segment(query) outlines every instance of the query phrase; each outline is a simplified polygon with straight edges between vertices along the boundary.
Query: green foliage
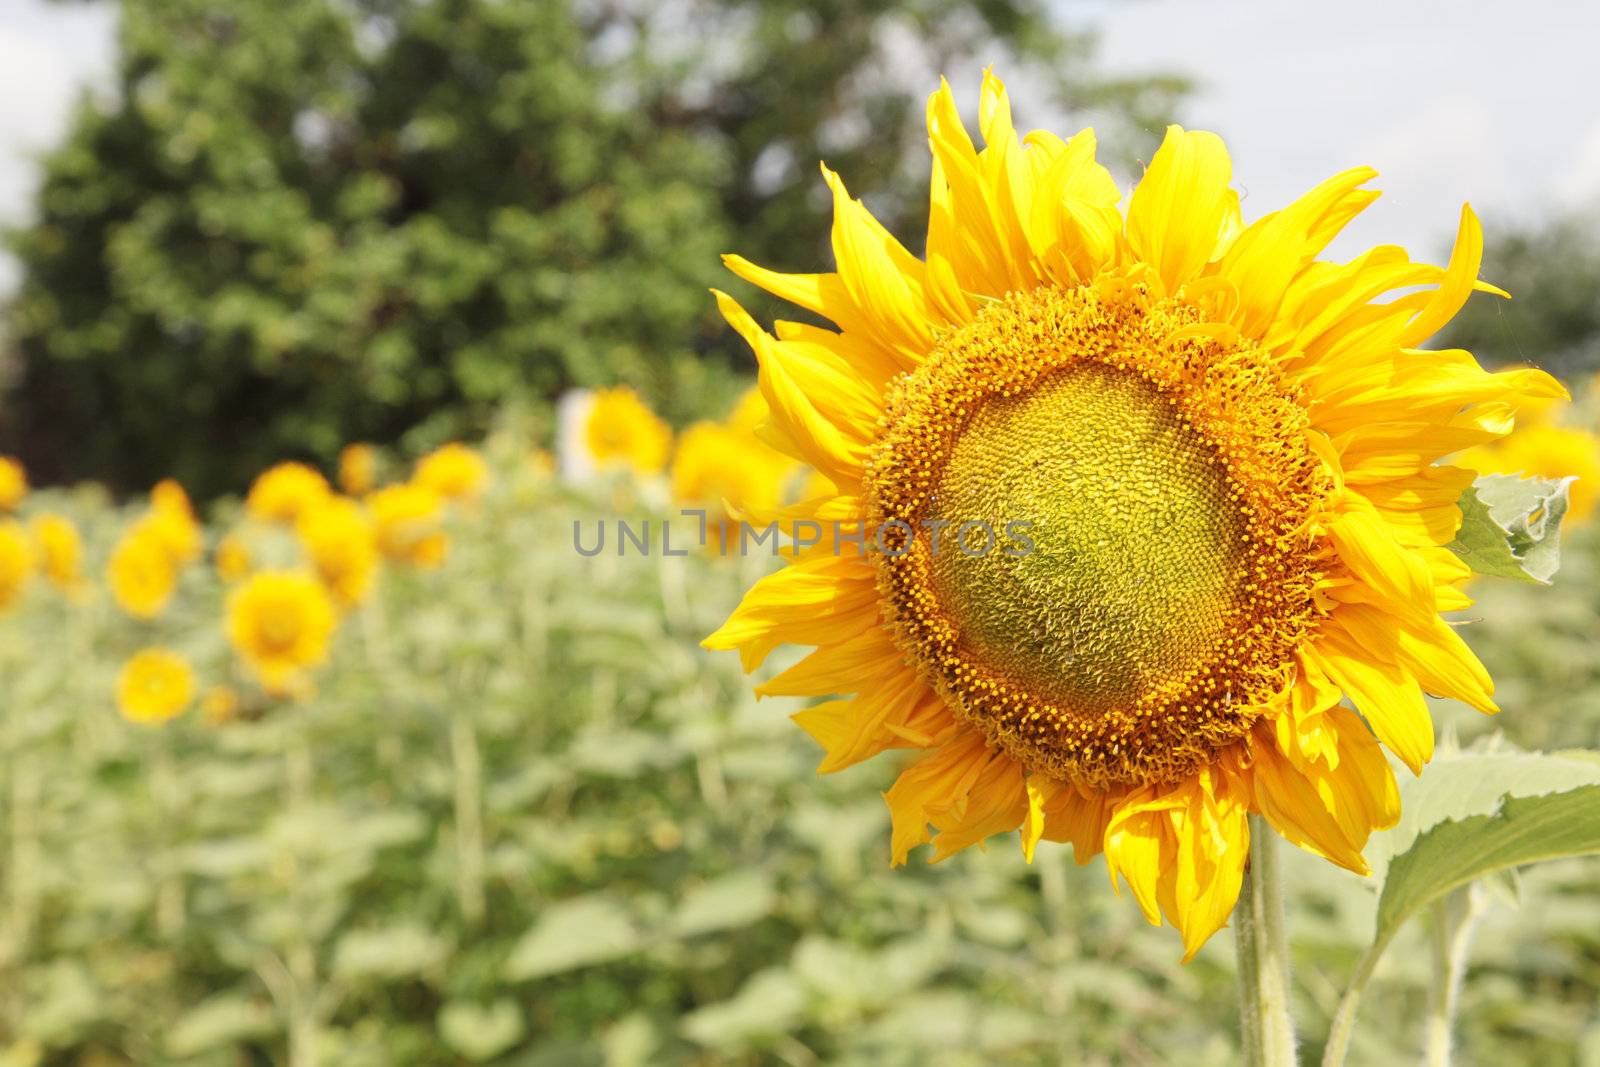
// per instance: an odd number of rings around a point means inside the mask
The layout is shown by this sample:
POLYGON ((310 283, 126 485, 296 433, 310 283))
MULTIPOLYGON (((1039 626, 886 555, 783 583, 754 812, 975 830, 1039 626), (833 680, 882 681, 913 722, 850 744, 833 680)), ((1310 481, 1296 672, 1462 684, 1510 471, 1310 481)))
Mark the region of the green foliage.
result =
MULTIPOLYGON (((224 592, 202 567, 189 572, 170 613, 151 625, 119 618, 103 597, 76 605, 37 583, 0 623, 0 834, 0 1056, 26 1063, 285 1063, 309 1041, 326 1064, 753 1065, 1236 1064, 1232 945, 1225 931, 1184 967, 1173 931, 1148 927, 1133 902, 1110 891, 1100 862, 1076 868, 1066 848, 1045 844, 1029 866, 1011 834, 934 866, 888 867, 888 817, 880 796, 899 768, 893 757, 818 779, 816 749, 788 719, 794 701, 754 701, 735 658, 696 647, 768 561, 575 555, 570 522, 602 513, 661 518, 625 486, 582 495, 519 474, 521 449, 500 449, 493 494, 452 524, 453 554, 438 572, 388 571, 378 598, 346 617, 315 697, 299 707, 269 703, 237 672, 218 628, 224 592), (135 649, 156 642, 182 650, 206 682, 229 681, 246 693, 242 719, 211 727, 190 716, 157 731, 124 723, 110 706, 116 668, 135 649)), ((1461 1016, 1463 1049, 1475 1062, 1574 1063, 1600 971, 1600 938, 1594 930, 1595 860, 1530 867, 1517 911, 1500 904, 1485 919, 1461 1016)), ((1600 681, 1574 651, 1592 639, 1595 541, 1577 529, 1554 587, 1485 583, 1485 622, 1463 629, 1510 683, 1536 686, 1554 706, 1522 688, 1497 720, 1439 709, 1463 729, 1507 728, 1522 743, 1581 745, 1600 726, 1600 681)), ((1287 848, 1298 1014, 1315 1034, 1373 929, 1377 885, 1287 848)), ((1374 842, 1373 857, 1401 851, 1446 813, 1487 815, 1528 779, 1558 793, 1592 781, 1593 765, 1500 752, 1443 760, 1406 786, 1407 823, 1374 842)), ((1367 1000, 1354 1062, 1407 1062, 1415 1053, 1422 981, 1416 952, 1390 951, 1367 1000)), ((93 572, 129 516, 89 494, 39 494, 27 506, 67 511, 84 527, 93 572)))
POLYGON ((1548 585, 1560 567, 1560 526, 1566 512, 1571 478, 1557 480, 1511 475, 1484 475, 1461 496, 1462 524, 1449 548, 1478 574, 1548 585))
POLYGON ((327 461, 349 439, 438 441, 482 430, 505 400, 541 405, 566 386, 632 382, 676 422, 704 414, 732 362, 748 359, 716 318, 706 287, 729 284, 717 255, 735 247, 758 259, 808 271, 825 261, 827 217, 814 164, 824 158, 877 199, 914 248, 926 200, 925 134, 918 127, 932 75, 885 75, 885 51, 921 50, 932 67, 975 76, 981 58, 1011 58, 1011 74, 1033 74, 1046 94, 1035 106, 1076 108, 1121 130, 1140 129, 1183 89, 1175 79, 1097 80, 1088 73, 1088 38, 1057 28, 1041 0, 930 3, 752 0, 659 4, 511 3, 489 0, 120 0, 120 55, 115 95, 81 105, 67 141, 47 157, 35 224, 9 238, 26 274, 10 320, 22 372, 5 400, 0 450, 19 452, 42 482, 94 476, 136 489, 173 474, 203 497, 239 488, 269 462, 291 455, 327 461))
POLYGON ((1506 795, 1493 813, 1448 820, 1422 833, 1413 846, 1392 861, 1379 901, 1378 938, 1387 938, 1404 921, 1457 888, 1495 873, 1534 862, 1600 853, 1600 785, 1587 785, 1563 792, 1520 796, 1506 795))

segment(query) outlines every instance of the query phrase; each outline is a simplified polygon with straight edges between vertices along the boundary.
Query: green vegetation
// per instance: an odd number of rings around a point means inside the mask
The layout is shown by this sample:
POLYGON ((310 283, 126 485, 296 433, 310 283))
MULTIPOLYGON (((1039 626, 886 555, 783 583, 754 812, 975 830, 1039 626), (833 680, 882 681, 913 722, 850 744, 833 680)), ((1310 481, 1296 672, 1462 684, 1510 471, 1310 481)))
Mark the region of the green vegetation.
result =
POLYGON ((19 452, 41 482, 93 477, 136 490, 170 474, 202 497, 242 489, 247 477, 285 455, 330 461, 344 441, 413 439, 417 445, 481 433, 499 405, 515 400, 541 406, 565 386, 631 383, 678 423, 732 399, 720 381, 747 359, 717 318, 706 287, 729 284, 717 256, 732 247, 781 267, 814 261, 826 238, 826 217, 815 209, 815 160, 826 159, 857 186, 886 196, 893 224, 925 211, 926 152, 920 112, 928 75, 897 77, 884 69, 886 40, 924 52, 930 68, 969 72, 994 59, 1040 82, 1049 105, 1092 113, 1130 151, 1183 87, 1176 79, 1107 82, 1088 75, 1089 38, 1057 28, 1041 0, 934 3, 742 0, 713 4, 508 3, 489 0, 122 0, 115 98, 81 107, 66 142, 47 157, 36 225, 9 239, 26 275, 9 320, 22 372, 0 404, 0 452, 19 452))
MULTIPOLYGON (((797 701, 754 701, 733 657, 696 648, 762 561, 574 554, 570 521, 653 514, 637 496, 563 490, 525 465, 523 443, 494 442, 496 488, 453 520, 451 558, 437 571, 390 570, 377 595, 346 618, 313 698, 291 705, 261 696, 231 659, 220 626, 223 591, 206 567, 191 567, 168 614, 150 624, 121 618, 104 594, 75 605, 36 579, 2 626, 4 873, 0 955, 0 1063, 13 1064, 571 1065, 758 1064, 1236 1064, 1232 940, 1225 932, 1185 967, 1172 932, 1146 927, 1132 900, 1109 893, 1101 863, 1077 869, 1065 847, 1045 845, 1030 867, 1009 835, 934 867, 888 868, 887 787, 895 760, 816 779, 817 749, 787 718, 797 701), (183 652, 206 685, 226 680, 245 694, 239 719, 210 726, 194 712, 162 728, 134 726, 117 716, 111 694, 120 662, 152 642, 183 652)), ((1530 868, 1514 896, 1492 881, 1457 1025, 1462 1054, 1475 1062, 1587 1065, 1600 1046, 1591 1011, 1600 968, 1592 860, 1530 868)), ((1600 716, 1600 677, 1590 653, 1600 547, 1592 531, 1574 531, 1553 589, 1485 580, 1483 619, 1464 630, 1504 682, 1501 719, 1440 706, 1445 728, 1555 749, 1592 743, 1600 716)), ((1309 1063, 1379 914, 1374 886, 1286 848, 1295 990, 1309 1063)), ((1409 1062, 1418 1052, 1427 974, 1425 931, 1412 923, 1390 944, 1363 1002, 1351 1063, 1409 1062)), ((1458 813, 1462 779, 1443 762, 1407 789, 1410 821, 1372 844, 1375 858, 1404 851, 1433 811, 1458 813)), ((92 575, 131 518, 91 494, 35 494, 26 508, 66 511, 85 529, 92 575)), ((1507 771, 1498 778, 1471 764, 1469 782, 1527 782, 1507 771)), ((1540 776, 1533 791, 1572 788, 1586 772, 1573 779, 1540 776)))

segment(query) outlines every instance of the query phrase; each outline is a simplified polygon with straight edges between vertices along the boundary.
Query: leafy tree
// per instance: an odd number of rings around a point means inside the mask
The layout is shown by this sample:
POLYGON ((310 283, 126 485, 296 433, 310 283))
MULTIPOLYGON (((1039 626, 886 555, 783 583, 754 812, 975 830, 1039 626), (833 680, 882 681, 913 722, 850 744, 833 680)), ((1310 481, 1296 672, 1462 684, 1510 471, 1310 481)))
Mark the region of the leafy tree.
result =
POLYGON ((120 0, 120 54, 114 95, 82 103, 66 141, 47 157, 35 224, 8 237, 25 277, 9 316, 18 370, 0 412, 0 447, 20 452, 44 481, 92 476, 133 488, 173 473, 204 495, 236 489, 267 461, 292 454, 323 461, 353 437, 386 441, 475 432, 506 401, 542 403, 567 386, 630 380, 681 421, 730 388, 726 367, 745 360, 716 320, 705 287, 728 283, 716 256, 731 247, 785 266, 814 262, 826 236, 813 162, 825 157, 903 224, 924 209, 926 168, 919 109, 933 71, 971 72, 997 59, 1060 109, 1080 109, 1144 141, 1184 86, 1175 79, 1095 80, 1086 63, 1092 41, 1047 19, 1045 0, 719 0, 120 0))

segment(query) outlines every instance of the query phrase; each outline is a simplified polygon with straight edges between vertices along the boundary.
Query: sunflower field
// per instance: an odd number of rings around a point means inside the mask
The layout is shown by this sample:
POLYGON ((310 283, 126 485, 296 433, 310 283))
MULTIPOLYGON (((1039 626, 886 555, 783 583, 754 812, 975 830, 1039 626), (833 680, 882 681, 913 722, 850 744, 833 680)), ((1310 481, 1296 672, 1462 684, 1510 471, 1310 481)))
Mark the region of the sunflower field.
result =
MULTIPOLYGON (((742 434, 740 410, 672 442, 638 400, 621 393, 590 404, 583 428, 591 476, 566 479, 524 433, 508 426, 478 447, 447 446, 414 465, 361 445, 333 472, 287 463, 263 473, 245 499, 197 516, 176 482, 117 507, 96 489, 30 491, 13 464, 0 536, 4 884, 0 891, 0 1064, 516 1065, 1238 1063, 1230 931, 1184 966, 1173 942, 1062 850, 1041 851, 1030 865, 1008 837, 933 865, 890 869, 884 790, 896 769, 870 763, 818 780, 818 756, 788 721, 798 701, 753 699, 735 659, 697 647, 772 558, 699 549, 680 555, 575 551, 606 522, 684 521, 679 509, 774 463, 742 434)), ((1600 1061, 1597 861, 1578 859, 1485 883, 1460 1020, 1460 1043, 1484 1062, 1592 1065, 1600 1061)), ((1592 655, 1600 540, 1573 529, 1554 589, 1484 581, 1482 620, 1465 629, 1519 712, 1498 722, 1440 704, 1445 749, 1431 775, 1405 784, 1408 811, 1478 776, 1517 774, 1522 746, 1561 750, 1590 743, 1600 722, 1600 665, 1592 655)), ((1374 884, 1291 849, 1287 862, 1297 1013, 1319 1034, 1373 926, 1374 884)), ((1384 958, 1354 1043, 1355 1063, 1405 1062, 1417 1047, 1429 952, 1424 931, 1408 928, 1384 958)), ((1368 857, 1399 851, 1405 826, 1376 835, 1368 857)))
POLYGON ((13 0, 0 18, 0 105, 0 1067, 1389 1067, 1600 1067, 1600 168, 1600 131, 1558 126, 1563 155, 1530 151, 1544 112, 1571 106, 1566 82, 1482 74, 1499 11, 1342 13, 1337 34, 1313 16, 1208 6, 1204 25, 1241 63, 1193 48, 1186 4, 1071 5, 1045 0, 13 0), (11 160, 18 123, 49 135, 11 160), (1385 216, 1376 163, 1395 173, 1385 216), (1518 214, 1514 188, 1550 201, 1518 214))

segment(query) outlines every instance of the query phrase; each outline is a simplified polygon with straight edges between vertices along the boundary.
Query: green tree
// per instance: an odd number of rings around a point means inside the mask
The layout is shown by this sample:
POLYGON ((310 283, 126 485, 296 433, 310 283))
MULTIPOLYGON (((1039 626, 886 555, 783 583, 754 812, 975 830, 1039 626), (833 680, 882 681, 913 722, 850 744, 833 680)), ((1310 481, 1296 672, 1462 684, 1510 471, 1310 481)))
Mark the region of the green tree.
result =
POLYGON ((919 108, 934 70, 970 73, 997 58, 1059 110, 1080 110, 1143 142, 1184 86, 1175 79, 1096 80, 1086 62, 1093 41, 1049 20, 1045 0, 866 0, 605 0, 122 0, 116 93, 82 103, 66 141, 47 157, 35 224, 9 236, 25 276, 9 317, 18 371, 0 410, 0 447, 20 452, 43 481, 95 477, 133 488, 174 473, 202 495, 237 489, 266 463, 291 455, 325 462, 349 439, 428 441, 477 431, 505 401, 545 402, 564 387, 630 381, 679 421, 716 400, 740 354, 714 316, 706 286, 727 283, 716 256, 731 246, 780 265, 813 263, 826 235, 813 161, 825 157, 902 224, 923 210, 926 169, 919 108))

